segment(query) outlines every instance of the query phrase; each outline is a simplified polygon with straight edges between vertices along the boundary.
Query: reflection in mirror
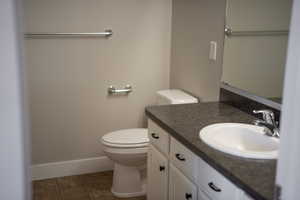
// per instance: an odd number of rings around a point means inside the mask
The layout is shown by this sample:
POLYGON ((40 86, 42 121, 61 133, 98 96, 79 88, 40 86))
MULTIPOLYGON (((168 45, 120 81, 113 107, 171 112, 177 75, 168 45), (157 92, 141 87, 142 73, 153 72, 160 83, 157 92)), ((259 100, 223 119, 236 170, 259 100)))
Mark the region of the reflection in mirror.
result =
POLYGON ((226 23, 224 54, 223 63, 223 72, 222 81, 234 87, 241 89, 257 96, 263 97, 279 103, 281 102, 286 55, 289 25, 291 12, 292 0, 227 0, 226 23))

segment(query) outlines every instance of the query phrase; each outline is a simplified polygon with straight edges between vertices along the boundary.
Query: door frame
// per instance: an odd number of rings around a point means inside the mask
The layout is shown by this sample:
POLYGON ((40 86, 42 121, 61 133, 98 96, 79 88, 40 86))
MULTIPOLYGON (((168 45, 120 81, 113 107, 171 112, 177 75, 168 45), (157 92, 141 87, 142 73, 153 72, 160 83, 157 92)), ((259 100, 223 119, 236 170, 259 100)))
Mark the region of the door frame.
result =
POLYGON ((300 105, 300 35, 300 0, 294 0, 293 5, 289 39, 288 46, 287 58, 285 75, 282 110, 281 121, 281 127, 280 150, 277 168, 277 173, 276 180, 277 188, 276 193, 277 199, 288 200, 293 200, 299 198, 299 193, 300 175, 299 171, 300 167, 300 105))
POLYGON ((22 40, 21 27, 19 22, 21 14, 21 1, 17 0, 0 0, 0 25, 1 29, 0 34, 0 115, 0 186, 0 199, 11 200, 31 200, 31 188, 30 165, 29 136, 26 107, 24 93, 24 76, 22 72, 23 68, 21 58, 22 40))

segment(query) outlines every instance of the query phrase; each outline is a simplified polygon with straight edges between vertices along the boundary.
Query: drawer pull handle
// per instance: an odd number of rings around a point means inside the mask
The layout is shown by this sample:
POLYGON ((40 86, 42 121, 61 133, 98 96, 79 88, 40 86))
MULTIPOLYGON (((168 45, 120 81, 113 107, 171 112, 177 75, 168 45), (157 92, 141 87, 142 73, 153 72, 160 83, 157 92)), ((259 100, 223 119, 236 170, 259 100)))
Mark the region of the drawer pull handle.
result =
POLYGON ((165 166, 160 166, 159 169, 160 171, 164 171, 165 170, 165 166))
POLYGON ((185 194, 185 199, 187 200, 192 199, 192 194, 188 193, 185 194))
POLYGON ((159 137, 160 136, 156 135, 156 133, 153 133, 151 134, 152 138, 157 139, 159 139, 159 137))
POLYGON ((183 157, 184 156, 178 153, 174 155, 176 156, 176 158, 181 161, 185 161, 186 159, 183 157))
POLYGON ((216 186, 215 186, 213 182, 209 182, 211 183, 208 183, 209 187, 216 192, 221 192, 221 189, 216 186))

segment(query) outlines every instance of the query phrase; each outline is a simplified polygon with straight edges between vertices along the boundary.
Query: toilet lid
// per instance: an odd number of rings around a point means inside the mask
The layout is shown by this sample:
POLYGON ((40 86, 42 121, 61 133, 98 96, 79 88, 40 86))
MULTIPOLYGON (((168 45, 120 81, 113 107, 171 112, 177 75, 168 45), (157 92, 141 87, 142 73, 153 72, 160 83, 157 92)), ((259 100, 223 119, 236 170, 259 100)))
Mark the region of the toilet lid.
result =
POLYGON ((118 146, 122 145, 126 146, 130 145, 135 146, 143 146, 149 144, 148 131, 147 129, 138 128, 136 129, 128 129, 111 132, 107 134, 102 137, 102 141, 107 144, 114 146, 118 146))

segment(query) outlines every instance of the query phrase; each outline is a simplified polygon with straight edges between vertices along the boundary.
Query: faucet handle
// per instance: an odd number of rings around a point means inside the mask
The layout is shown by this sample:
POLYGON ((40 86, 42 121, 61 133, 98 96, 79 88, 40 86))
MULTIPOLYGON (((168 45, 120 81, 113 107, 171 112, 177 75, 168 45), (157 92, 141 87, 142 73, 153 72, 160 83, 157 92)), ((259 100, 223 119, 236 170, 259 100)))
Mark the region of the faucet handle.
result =
POLYGON ((273 112, 274 111, 268 110, 253 110, 253 113, 256 114, 262 114, 263 116, 263 120, 267 122, 268 123, 275 125, 275 116, 273 112))

